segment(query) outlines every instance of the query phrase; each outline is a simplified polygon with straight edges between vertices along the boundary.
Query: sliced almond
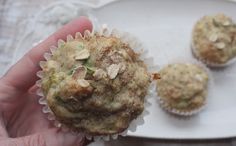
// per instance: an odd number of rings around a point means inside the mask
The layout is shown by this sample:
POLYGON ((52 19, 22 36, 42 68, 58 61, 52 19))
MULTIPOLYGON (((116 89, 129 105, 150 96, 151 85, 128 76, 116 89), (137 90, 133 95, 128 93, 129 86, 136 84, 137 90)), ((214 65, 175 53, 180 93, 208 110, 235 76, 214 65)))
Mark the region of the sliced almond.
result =
POLYGON ((217 34, 213 33, 215 34, 211 34, 209 38, 210 41, 212 42, 216 42, 218 38, 217 34))
POLYGON ((120 66, 116 64, 113 64, 108 67, 107 68, 107 72, 110 79, 114 79, 117 75, 119 71, 120 67, 120 66))
POLYGON ((107 77, 107 73, 103 70, 102 69, 99 69, 95 70, 95 71, 93 75, 95 78, 99 80, 99 79, 106 78, 107 77))
POLYGON ((87 68, 82 66, 80 66, 76 69, 75 70, 72 77, 75 79, 84 79, 87 73, 87 68))
POLYGON ((77 81, 80 86, 85 88, 89 86, 90 85, 88 81, 84 79, 81 79, 77 80, 77 81))
POLYGON ((219 49, 224 49, 226 45, 224 44, 226 43, 220 42, 216 43, 215 46, 219 49))
POLYGON ((89 58, 90 54, 88 50, 86 49, 84 49, 80 51, 76 54, 75 59, 78 60, 83 60, 89 58))

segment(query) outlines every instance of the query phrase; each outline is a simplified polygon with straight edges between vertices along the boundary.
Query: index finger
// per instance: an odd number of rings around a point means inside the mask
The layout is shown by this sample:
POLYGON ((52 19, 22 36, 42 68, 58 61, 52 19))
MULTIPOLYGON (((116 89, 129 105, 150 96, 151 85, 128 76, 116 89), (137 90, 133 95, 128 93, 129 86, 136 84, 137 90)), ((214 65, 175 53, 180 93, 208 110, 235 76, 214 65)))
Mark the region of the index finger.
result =
POLYGON ((74 36, 76 32, 81 32, 82 34, 86 30, 92 31, 92 24, 90 20, 89 20, 85 17, 81 17, 79 18, 74 20, 64 26, 45 40, 33 48, 27 53, 14 65, 12 67, 8 72, 3 78, 3 79, 8 85, 12 86, 16 89, 23 90, 27 90, 32 86, 33 86, 38 78, 36 76, 36 72, 40 70, 39 65, 38 66, 39 61, 44 60, 43 55, 46 52, 48 52, 50 47, 54 45, 57 45, 57 41, 60 39, 66 40, 67 35, 71 34, 70 35, 74 36))

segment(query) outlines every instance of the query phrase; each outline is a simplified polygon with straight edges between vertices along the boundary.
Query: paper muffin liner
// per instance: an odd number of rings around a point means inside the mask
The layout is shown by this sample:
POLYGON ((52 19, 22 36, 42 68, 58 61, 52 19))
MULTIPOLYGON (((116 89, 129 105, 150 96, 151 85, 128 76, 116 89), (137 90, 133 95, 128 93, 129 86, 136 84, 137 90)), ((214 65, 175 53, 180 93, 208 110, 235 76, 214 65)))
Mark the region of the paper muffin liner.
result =
MULTIPOLYGON (((208 66, 209 67, 215 68, 226 67, 230 65, 231 65, 236 62, 236 56, 233 58, 229 60, 225 63, 223 64, 212 62, 203 58, 204 57, 201 57, 197 51, 197 48, 194 44, 193 40, 191 39, 191 51, 193 56, 198 60, 202 62, 208 66)), ((193 31, 192 33, 192 37, 193 39, 193 31)))
MULTIPOLYGON (((167 112, 173 115, 173 116, 177 116, 178 118, 182 118, 187 119, 194 115, 195 115, 201 111, 206 108, 206 105, 208 101, 208 98, 211 97, 212 90, 214 81, 211 73, 209 69, 201 62, 197 60, 191 59, 174 59, 163 66, 166 66, 170 64, 179 64, 177 63, 186 64, 193 64, 198 66, 204 70, 208 75, 208 84, 207 86, 208 90, 207 95, 205 99, 204 104, 198 108, 192 110, 186 111, 179 110, 171 107, 158 95, 158 91, 156 89, 156 91, 158 102, 161 108, 167 112)), ((155 87, 158 88, 158 87, 159 86, 155 87)))
MULTIPOLYGON (((148 93, 145 98, 144 105, 144 110, 141 115, 140 115, 130 123, 129 127, 124 131, 120 133, 109 135, 105 135, 93 136, 85 133, 77 132, 73 131, 73 129, 69 129, 66 125, 63 124, 58 121, 48 105, 46 99, 43 94, 41 87, 41 82, 42 82, 41 78, 43 78, 43 72, 42 70, 38 72, 37 71, 37 75, 40 79, 36 83, 36 84, 39 88, 37 91, 37 95, 41 97, 39 100, 39 104, 43 105, 42 112, 46 115, 48 120, 52 121, 55 126, 65 132, 70 132, 77 135, 81 136, 85 136, 87 139, 92 140, 92 139, 96 141, 101 140, 109 141, 111 139, 117 139, 119 135, 124 136, 126 136, 128 131, 133 132, 135 132, 137 127, 138 126, 144 124, 144 117, 150 113, 147 111, 147 107, 151 105, 148 99, 153 96, 153 95, 155 91, 155 86, 152 82, 149 88, 148 93)), ((113 36, 121 39, 124 43, 128 43, 130 46, 135 52, 140 54, 140 59, 142 59, 147 66, 147 69, 149 73, 150 73, 157 70, 157 66, 155 66, 153 62, 153 58, 149 57, 148 56, 148 51, 143 49, 144 48, 143 46, 138 39, 130 35, 129 33, 125 32, 121 32, 115 29, 110 29, 105 25, 103 25, 101 29, 99 31, 95 31, 100 35, 109 36, 113 36)), ((49 60, 54 53, 57 48, 66 43, 62 40, 58 40, 58 44, 56 48, 56 46, 52 46, 50 49, 50 53, 46 53, 45 52, 44 57, 46 61, 41 61, 39 64, 42 69, 43 63, 44 65, 48 59, 49 60)), ((82 34, 78 32, 75 34, 75 38, 86 38, 91 37, 96 33, 94 32, 85 31, 83 37, 82 34)), ((66 42, 70 41, 75 39, 71 36, 72 35, 68 35, 66 42)))

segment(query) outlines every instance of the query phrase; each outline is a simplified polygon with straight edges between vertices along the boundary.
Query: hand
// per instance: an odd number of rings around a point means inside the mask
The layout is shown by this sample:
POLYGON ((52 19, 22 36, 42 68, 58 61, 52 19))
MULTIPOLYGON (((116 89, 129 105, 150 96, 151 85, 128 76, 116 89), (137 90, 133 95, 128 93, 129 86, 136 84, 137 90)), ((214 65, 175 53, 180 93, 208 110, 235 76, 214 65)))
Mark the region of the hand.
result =
POLYGON ((73 135, 64 133, 58 130, 52 125, 51 126, 45 115, 41 111, 42 107, 38 103, 38 98, 32 90, 35 86, 35 82, 39 79, 36 76, 36 72, 40 70, 38 63, 43 60, 43 54, 49 51, 49 47, 57 44, 57 39, 66 39, 67 34, 75 35, 75 32, 80 32, 82 33, 86 30, 92 30, 92 25, 90 21, 85 17, 81 17, 73 21, 66 25, 37 46, 33 48, 10 69, 5 76, 0 79, 0 145, 3 146, 71 146, 82 145, 84 139, 73 135))

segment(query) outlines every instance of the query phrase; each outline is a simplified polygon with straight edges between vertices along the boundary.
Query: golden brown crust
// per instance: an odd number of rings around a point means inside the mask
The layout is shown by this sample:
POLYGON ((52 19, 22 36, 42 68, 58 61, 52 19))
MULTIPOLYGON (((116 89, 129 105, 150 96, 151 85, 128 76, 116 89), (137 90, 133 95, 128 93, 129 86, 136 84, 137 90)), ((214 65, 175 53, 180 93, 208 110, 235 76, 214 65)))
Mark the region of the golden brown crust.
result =
POLYGON ((115 37, 108 37, 96 35, 86 39, 78 39, 67 43, 54 52, 52 59, 47 62, 43 70, 46 75, 42 81, 44 94, 47 98, 48 104, 51 109, 59 121, 74 130, 87 133, 91 135, 108 135, 118 133, 124 131, 129 125, 132 120, 142 113, 144 106, 144 98, 147 93, 148 87, 150 83, 150 77, 144 64, 139 58, 139 55, 134 52, 129 45, 124 43, 119 39, 115 37))
POLYGON ((208 77, 207 73, 200 67, 196 65, 192 64, 188 64, 178 63, 176 64, 171 64, 165 67, 159 72, 161 76, 161 79, 157 81, 157 90, 158 94, 162 101, 164 101, 167 105, 173 109, 176 109, 180 111, 185 112, 192 111, 199 108, 205 104, 206 96, 207 95, 208 77))
POLYGON ((232 19, 228 17, 223 14, 217 14, 219 15, 211 16, 205 16, 198 21, 195 26, 193 30, 193 47, 194 51, 193 52, 196 57, 200 59, 210 63, 223 64, 227 63, 230 60, 236 56, 236 26, 232 19))

